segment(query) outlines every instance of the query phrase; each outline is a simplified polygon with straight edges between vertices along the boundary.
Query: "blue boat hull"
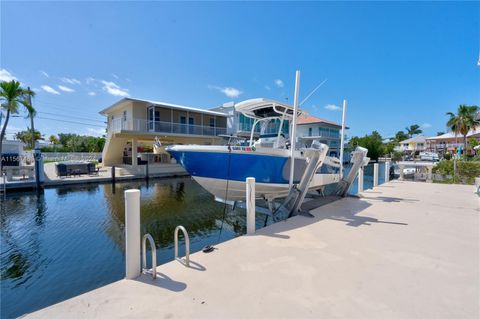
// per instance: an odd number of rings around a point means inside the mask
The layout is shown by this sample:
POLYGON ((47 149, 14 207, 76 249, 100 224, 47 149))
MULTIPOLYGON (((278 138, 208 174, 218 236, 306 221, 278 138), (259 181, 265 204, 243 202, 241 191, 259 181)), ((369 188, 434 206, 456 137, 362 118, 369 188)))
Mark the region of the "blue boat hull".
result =
POLYGON ((168 152, 184 167, 189 174, 195 177, 202 177, 216 179, 239 181, 244 182, 247 177, 254 177, 258 183, 288 184, 289 158, 287 157, 263 155, 257 153, 213 152, 191 151, 179 151, 169 150, 168 152))

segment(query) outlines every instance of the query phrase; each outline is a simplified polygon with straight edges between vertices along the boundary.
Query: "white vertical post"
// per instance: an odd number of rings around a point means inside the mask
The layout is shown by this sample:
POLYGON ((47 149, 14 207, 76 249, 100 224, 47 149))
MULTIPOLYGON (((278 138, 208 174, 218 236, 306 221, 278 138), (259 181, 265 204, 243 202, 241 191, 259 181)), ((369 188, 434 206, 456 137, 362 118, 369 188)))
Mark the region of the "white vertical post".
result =
POLYGON ((246 180, 246 193, 247 215, 247 223, 246 221, 247 227, 247 233, 248 235, 256 233, 255 232, 255 178, 249 176, 246 180))
POLYGON ((140 230, 140 190, 135 189, 125 190, 125 230, 126 234, 125 238, 126 244, 126 279, 133 279, 139 276, 141 272, 141 254, 140 249, 141 245, 140 230))
POLYGON ((386 161, 385 164, 385 183, 389 182, 390 174, 390 162, 386 161))
POLYGON ((364 167, 361 167, 358 172, 358 193, 359 193, 363 192, 364 188, 364 167))
POLYGON ((374 163, 373 181, 373 187, 374 187, 378 186, 379 172, 379 165, 378 163, 374 163))
POLYGON ((341 136, 339 157, 340 161, 340 178, 343 178, 343 164, 344 144, 345 126, 346 114, 346 110, 347 104, 346 100, 343 100, 343 104, 342 121, 341 136))
POLYGON ((298 104, 299 94, 300 76, 300 72, 298 69, 296 72, 295 88, 294 99, 294 109, 292 123, 292 129, 290 133, 290 137, 291 157, 290 173, 289 184, 289 189, 292 189, 293 185, 294 173, 294 167, 295 157, 294 157, 296 145, 296 126, 297 120, 298 104))

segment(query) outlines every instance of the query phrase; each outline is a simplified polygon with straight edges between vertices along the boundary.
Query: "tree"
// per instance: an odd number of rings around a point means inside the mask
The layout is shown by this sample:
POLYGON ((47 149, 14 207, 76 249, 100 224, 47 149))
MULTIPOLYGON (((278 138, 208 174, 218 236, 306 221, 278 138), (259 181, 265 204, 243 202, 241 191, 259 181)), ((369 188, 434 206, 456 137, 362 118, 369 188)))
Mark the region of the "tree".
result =
POLYGON ((58 138, 54 135, 50 135, 49 140, 50 144, 54 145, 54 146, 58 144, 59 144, 59 142, 58 138))
POLYGON ((465 149, 467 146, 467 136, 469 131, 477 128, 480 124, 480 120, 477 116, 477 112, 479 112, 479 107, 475 105, 470 106, 462 104, 458 106, 457 114, 449 112, 445 114, 450 117, 447 122, 447 126, 456 134, 461 134, 463 137, 463 142, 465 149))
POLYGON ((395 140, 396 142, 400 142, 409 138, 409 136, 403 131, 398 131, 395 135, 395 140))
MULTIPOLYGON (((28 145, 31 144, 32 138, 32 132, 30 129, 26 131, 21 131, 16 133, 15 136, 15 138, 19 140, 28 145)), ((35 141, 42 140, 44 140, 43 139, 40 132, 36 130, 34 132, 34 139, 35 141)))
POLYGON ((366 135, 363 137, 352 137, 349 143, 352 148, 359 146, 364 147, 368 149, 368 155, 371 159, 376 160, 382 155, 384 154, 385 150, 383 144, 383 140, 381 136, 377 131, 373 131, 370 135, 366 135))
POLYGON ((446 133, 442 131, 441 131, 436 133, 438 137, 439 136, 443 135, 446 133))
MULTIPOLYGON (((18 113, 18 108, 22 104, 29 113, 34 113, 35 111, 29 102, 27 98, 36 95, 33 91, 21 87, 18 81, 13 80, 9 82, 3 81, 0 84, 0 96, 1 108, 6 111, 6 117, 0 135, 0 154, 2 153, 3 143, 5 136, 6 129, 9 121, 10 115, 13 114, 18 113)), ((0 159, 0 170, 1 170, 3 163, 0 159)))
POLYGON ((406 127, 407 134, 409 137, 413 137, 413 135, 421 134, 423 131, 421 130, 419 125, 415 124, 411 125, 409 126, 411 127, 406 127))

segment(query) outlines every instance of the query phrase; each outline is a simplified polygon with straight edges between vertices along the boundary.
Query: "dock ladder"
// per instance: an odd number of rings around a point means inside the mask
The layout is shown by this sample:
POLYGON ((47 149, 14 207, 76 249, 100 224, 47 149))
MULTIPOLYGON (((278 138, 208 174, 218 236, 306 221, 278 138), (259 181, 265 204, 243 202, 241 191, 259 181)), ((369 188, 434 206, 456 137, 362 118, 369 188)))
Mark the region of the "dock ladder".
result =
POLYGON ((174 234, 174 249, 175 259, 187 267, 189 267, 190 263, 189 257, 190 253, 190 244, 189 237, 188 233, 184 227, 180 225, 176 227, 174 234), (185 260, 179 257, 178 254, 178 235, 180 229, 183 233, 185 240, 185 260))
POLYGON ((153 237, 149 234, 145 234, 143 237, 142 244, 142 258, 143 256, 142 263, 142 271, 144 274, 149 272, 149 270, 145 267, 147 267, 146 258, 146 242, 148 239, 151 248, 152 262, 152 269, 151 271, 153 279, 156 279, 156 270, 157 266, 156 257, 156 249, 153 237))

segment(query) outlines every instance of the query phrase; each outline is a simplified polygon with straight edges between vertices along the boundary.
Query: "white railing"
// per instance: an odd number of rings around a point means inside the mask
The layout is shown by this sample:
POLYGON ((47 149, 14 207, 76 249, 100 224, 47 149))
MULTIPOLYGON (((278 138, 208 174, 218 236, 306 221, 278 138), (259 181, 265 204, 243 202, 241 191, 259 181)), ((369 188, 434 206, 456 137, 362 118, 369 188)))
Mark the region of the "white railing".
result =
POLYGON ((141 119, 126 120, 120 119, 113 119, 108 127, 108 132, 117 133, 123 131, 153 132, 179 134, 209 136, 216 136, 222 134, 226 134, 226 128, 186 124, 170 122, 152 121, 141 119))

